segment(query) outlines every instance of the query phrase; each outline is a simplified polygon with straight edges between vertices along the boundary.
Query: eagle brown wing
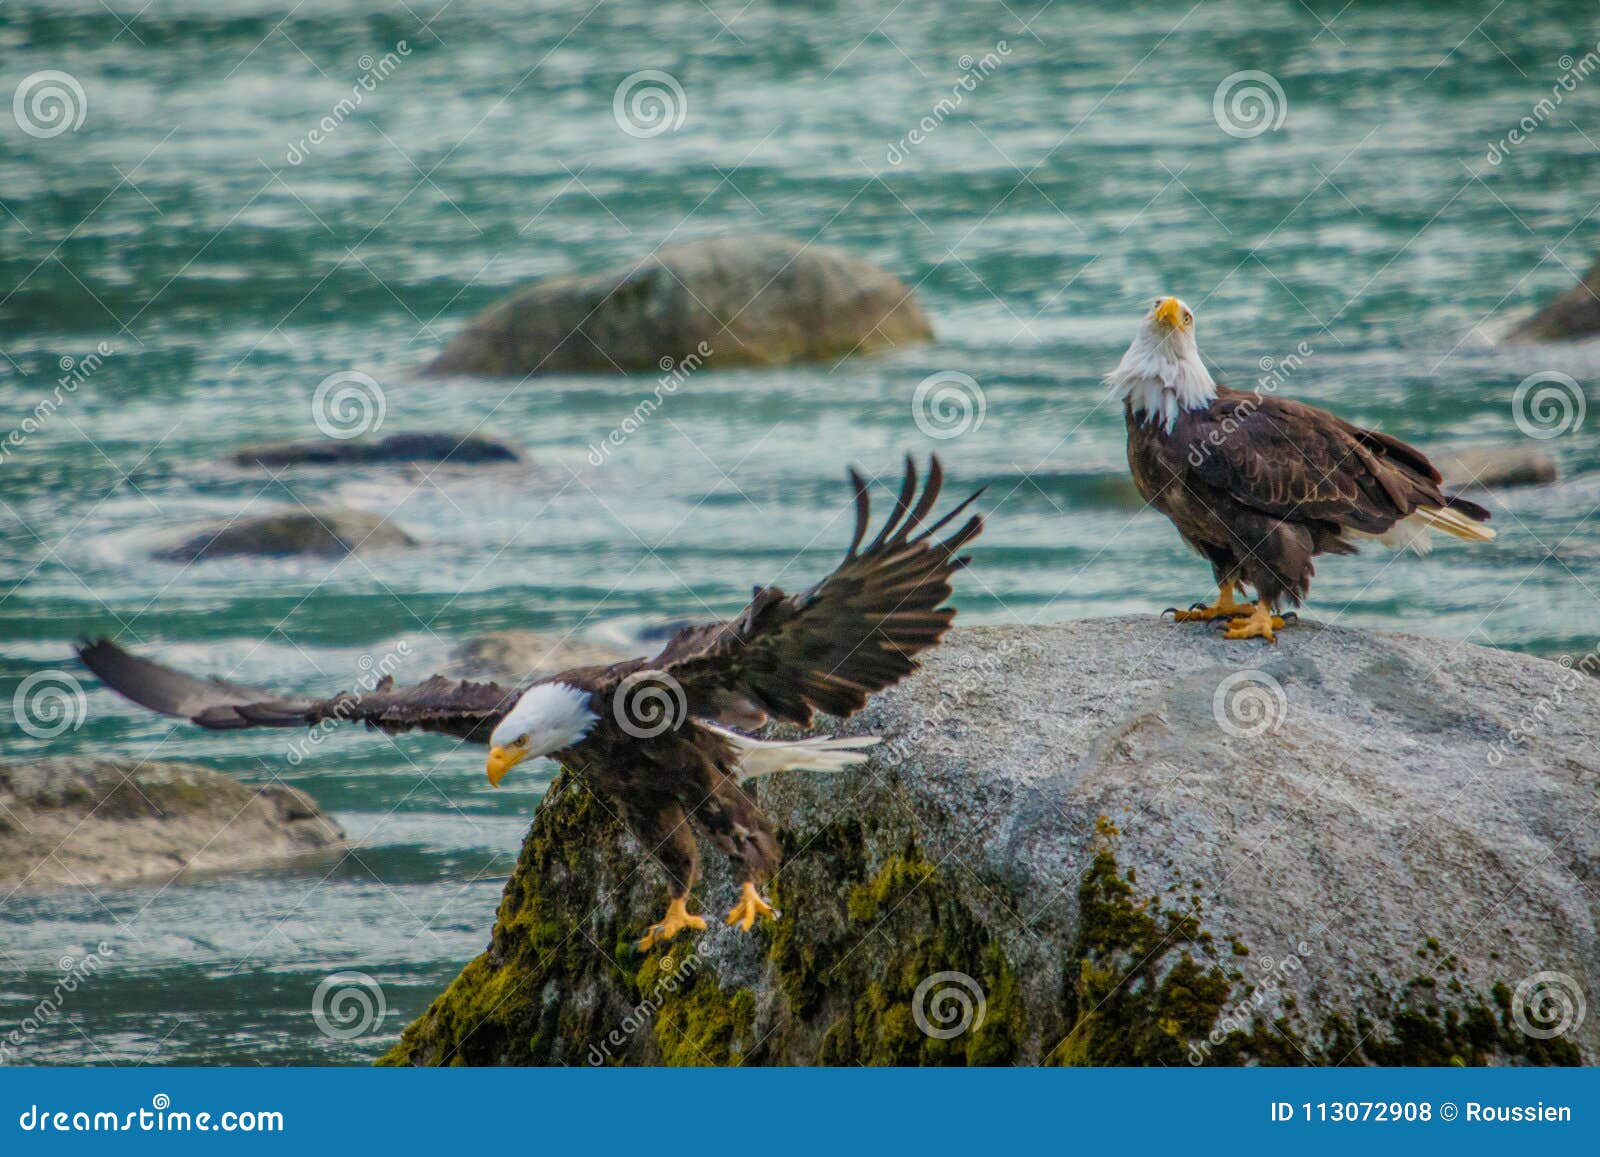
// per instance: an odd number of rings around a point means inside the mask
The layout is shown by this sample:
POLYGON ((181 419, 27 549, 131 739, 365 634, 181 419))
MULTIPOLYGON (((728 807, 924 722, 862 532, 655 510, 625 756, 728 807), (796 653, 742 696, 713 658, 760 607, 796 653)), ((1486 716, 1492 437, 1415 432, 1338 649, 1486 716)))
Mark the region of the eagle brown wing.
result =
POLYGON ((108 687, 134 702, 156 712, 185 719, 210 730, 230 730, 257 727, 309 727, 326 721, 367 723, 368 727, 391 733, 419 730, 450 735, 472 742, 487 743, 489 734, 515 701, 521 690, 493 683, 458 681, 436 675, 421 683, 397 688, 388 675, 367 692, 343 692, 328 698, 293 696, 213 678, 198 678, 132 654, 108 639, 82 643, 77 655, 108 687))
POLYGON ((925 487, 918 497, 916 467, 908 456, 903 484, 892 513, 875 538, 863 546, 869 526, 870 508, 867 483, 852 469, 856 516, 854 535, 843 560, 828 577, 793 597, 774 587, 759 588, 747 608, 732 620, 681 630, 648 665, 669 675, 684 689, 690 714, 753 725, 768 717, 807 726, 817 710, 845 717, 861 709, 872 694, 899 681, 917 667, 914 656, 938 643, 956 612, 943 604, 951 593, 951 576, 969 561, 957 553, 982 531, 982 517, 973 514, 945 539, 935 537, 983 493, 975 493, 930 525, 922 526, 939 497, 944 472, 936 456, 931 458, 925 487))
POLYGON ((1245 505, 1275 517, 1301 522, 1324 521, 1367 533, 1382 533, 1419 508, 1455 508, 1480 521, 1490 516, 1481 506, 1442 493, 1439 473, 1422 452, 1388 435, 1357 427, 1323 410, 1295 401, 1224 389, 1208 409, 1181 416, 1182 434, 1195 475, 1245 505))

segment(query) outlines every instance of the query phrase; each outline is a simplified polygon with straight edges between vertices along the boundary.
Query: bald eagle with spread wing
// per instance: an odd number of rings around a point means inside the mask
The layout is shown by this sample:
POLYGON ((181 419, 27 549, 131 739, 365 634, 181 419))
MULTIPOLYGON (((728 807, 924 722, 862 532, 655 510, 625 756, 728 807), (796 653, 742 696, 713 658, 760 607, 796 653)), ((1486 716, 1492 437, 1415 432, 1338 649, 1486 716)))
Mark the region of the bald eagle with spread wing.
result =
POLYGON ((899 497, 885 525, 869 543, 869 486, 853 469, 856 529, 842 562, 823 581, 792 597, 776 587, 758 587, 746 609, 728 621, 682 629, 653 657, 563 671, 523 688, 434 677, 420 684, 398 688, 388 676, 371 691, 310 699, 182 673, 138 657, 106 639, 82 645, 79 657, 105 684, 139 705, 215 730, 314 726, 331 721, 358 721, 383 732, 429 731, 490 745, 487 776, 496 786, 514 765, 534 755, 555 759, 616 805, 625 823, 665 871, 670 886, 667 913, 638 943, 641 951, 706 922, 686 909, 698 873, 697 828, 734 861, 742 881, 741 896, 726 921, 748 932, 759 916, 776 916, 757 888, 777 868, 781 853, 773 828, 739 781, 791 769, 835 771, 863 762, 876 736, 762 741, 740 732, 773 720, 808 727, 817 711, 844 718, 861 710, 870 695, 896 683, 918 668, 917 655, 937 644, 953 620, 951 577, 969 561, 960 553, 983 529, 975 513, 943 538, 936 537, 978 498, 976 493, 928 525, 944 476, 935 457, 919 497, 916 467, 908 457, 899 497))
POLYGON ((1275 613, 1285 600, 1296 607, 1308 596, 1316 554, 1355 554, 1360 541, 1375 539, 1394 549, 1427 550, 1432 530, 1474 543, 1492 540, 1487 509, 1442 491, 1440 474, 1419 450, 1386 434, 1355 426, 1326 411, 1259 391, 1238 391, 1216 383, 1198 355, 1193 311, 1176 297, 1158 299, 1107 383, 1124 400, 1128 462, 1143 499, 1172 520, 1187 544, 1210 561, 1219 590, 1217 603, 1175 612, 1178 620, 1228 619, 1226 638, 1274 638, 1285 621, 1275 613), (1253 588, 1257 601, 1242 604, 1233 597, 1243 584, 1253 588))

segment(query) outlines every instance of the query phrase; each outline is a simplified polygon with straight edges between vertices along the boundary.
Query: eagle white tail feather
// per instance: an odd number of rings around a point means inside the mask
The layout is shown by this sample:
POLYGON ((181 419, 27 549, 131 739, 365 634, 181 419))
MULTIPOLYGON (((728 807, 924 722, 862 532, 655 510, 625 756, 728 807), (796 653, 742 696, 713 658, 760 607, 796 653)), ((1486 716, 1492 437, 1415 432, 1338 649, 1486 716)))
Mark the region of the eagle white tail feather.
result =
POLYGON ((738 750, 740 778, 757 778, 788 770, 806 770, 824 772, 837 772, 866 761, 868 754, 864 749, 881 742, 878 736, 822 737, 795 740, 763 741, 702 722, 703 726, 727 739, 738 750))
POLYGON ((1356 540, 1376 540, 1391 549, 1398 551, 1410 549, 1420 555, 1428 554, 1432 547, 1431 532, 1437 530, 1467 541, 1486 542, 1496 538, 1493 530, 1452 509, 1419 509, 1411 515, 1397 522, 1387 531, 1381 534, 1373 534, 1346 529, 1341 537, 1356 540))
POLYGON ((1453 509, 1445 508, 1420 510, 1416 513, 1430 526, 1465 541, 1485 542, 1493 540, 1496 536, 1496 531, 1453 509))

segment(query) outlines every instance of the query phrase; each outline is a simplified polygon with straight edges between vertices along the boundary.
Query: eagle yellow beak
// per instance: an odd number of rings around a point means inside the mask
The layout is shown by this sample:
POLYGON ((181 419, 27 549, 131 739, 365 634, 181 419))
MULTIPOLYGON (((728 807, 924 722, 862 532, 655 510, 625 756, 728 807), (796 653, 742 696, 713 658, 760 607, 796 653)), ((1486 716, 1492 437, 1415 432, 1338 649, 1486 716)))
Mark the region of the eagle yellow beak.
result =
POLYGON ((1170 327, 1179 329, 1183 328, 1182 317, 1182 308, 1176 298, 1168 297, 1163 299, 1158 303, 1154 316, 1156 320, 1170 327))
POLYGON ((490 749, 487 763, 487 776, 491 785, 497 787, 508 771, 527 756, 527 749, 496 747, 490 749))

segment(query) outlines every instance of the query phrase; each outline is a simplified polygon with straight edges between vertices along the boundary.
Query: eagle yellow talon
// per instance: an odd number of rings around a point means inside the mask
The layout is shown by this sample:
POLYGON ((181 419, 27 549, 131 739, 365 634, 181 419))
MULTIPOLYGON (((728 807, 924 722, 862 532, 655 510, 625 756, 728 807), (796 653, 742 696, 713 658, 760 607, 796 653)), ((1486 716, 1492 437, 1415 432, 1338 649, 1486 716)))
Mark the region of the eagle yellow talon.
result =
POLYGON ((1272 614, 1264 605, 1257 603, 1248 617, 1234 618, 1228 625, 1224 635, 1225 639, 1234 639, 1263 638, 1272 643, 1276 643, 1275 632, 1285 626, 1285 619, 1272 614))
POLYGON ((737 925, 743 931, 747 932, 752 929, 758 916, 776 917, 777 913, 771 905, 759 895, 753 882, 746 881, 743 885, 740 899, 726 917, 726 923, 730 926, 737 925))
POLYGON ((1209 621, 1217 619, 1251 615, 1256 610, 1257 603, 1237 603, 1234 598, 1235 587, 1231 584, 1220 586, 1217 602, 1209 606, 1198 603, 1186 611, 1174 609, 1173 613, 1175 622, 1196 621, 1209 621))
POLYGON ((685 929, 704 931, 707 927, 706 921, 701 917, 689 914, 686 907, 686 897, 677 897, 669 900, 666 914, 660 922, 650 927, 646 935, 636 943, 640 952, 648 951, 657 944, 670 940, 685 929))

